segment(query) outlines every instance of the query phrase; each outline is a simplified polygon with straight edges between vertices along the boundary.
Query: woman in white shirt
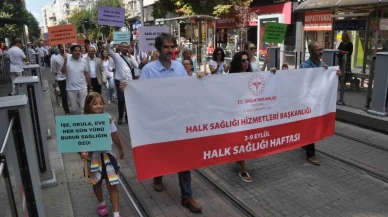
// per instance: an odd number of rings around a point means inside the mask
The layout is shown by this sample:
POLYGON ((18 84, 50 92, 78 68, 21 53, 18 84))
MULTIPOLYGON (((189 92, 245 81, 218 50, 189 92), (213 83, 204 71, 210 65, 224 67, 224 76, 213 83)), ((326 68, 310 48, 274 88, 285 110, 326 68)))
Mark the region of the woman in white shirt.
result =
POLYGON ((88 54, 87 51, 86 47, 85 46, 81 46, 81 54, 82 58, 86 58, 88 54))
POLYGON ((192 59, 183 59, 182 63, 189 77, 190 76, 196 76, 196 73, 193 72, 194 66, 192 59))
POLYGON ((114 80, 114 71, 113 73, 114 68, 115 68, 113 59, 111 59, 105 49, 101 53, 101 58, 103 61, 104 70, 106 75, 107 80, 106 87, 106 91, 108 103, 109 105, 112 99, 113 101, 113 96, 116 91, 114 80))
POLYGON ((213 74, 222 74, 228 72, 229 68, 230 67, 226 64, 225 57, 225 53, 223 49, 221 48, 216 48, 213 53, 213 57, 212 58, 209 62, 209 67, 212 75, 213 74))
POLYGON ((252 70, 254 72, 261 71, 265 71, 266 66, 267 68, 268 58, 266 58, 262 67, 260 67, 259 59, 258 58, 257 59, 255 55, 257 48, 254 43, 253 43, 249 41, 245 43, 244 47, 244 51, 247 53, 248 53, 252 70))

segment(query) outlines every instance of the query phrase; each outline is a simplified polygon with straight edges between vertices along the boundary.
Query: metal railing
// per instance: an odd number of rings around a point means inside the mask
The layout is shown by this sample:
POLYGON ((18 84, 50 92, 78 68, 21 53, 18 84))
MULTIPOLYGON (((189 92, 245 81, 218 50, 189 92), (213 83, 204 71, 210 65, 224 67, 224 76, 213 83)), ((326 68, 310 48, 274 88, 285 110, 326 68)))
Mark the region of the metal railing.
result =
POLYGON ((8 143, 8 140, 15 122, 15 117, 12 117, 9 124, 5 137, 0 150, 0 177, 3 177, 5 181, 8 199, 9 205, 10 210, 13 217, 17 217, 18 216, 17 207, 12 187, 11 179, 9 171, 9 169, 5 154, 5 149, 8 143))

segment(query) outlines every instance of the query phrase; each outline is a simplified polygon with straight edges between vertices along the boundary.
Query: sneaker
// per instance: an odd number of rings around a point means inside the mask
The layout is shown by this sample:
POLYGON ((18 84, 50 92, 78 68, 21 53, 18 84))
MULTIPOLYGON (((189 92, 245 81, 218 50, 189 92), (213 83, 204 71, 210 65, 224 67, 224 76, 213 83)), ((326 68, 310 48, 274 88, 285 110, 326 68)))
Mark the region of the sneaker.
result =
POLYGON ((314 157, 307 157, 307 160, 311 163, 316 166, 319 166, 320 165, 320 161, 315 157, 317 156, 312 156, 314 157))
POLYGON ((248 183, 252 182, 252 179, 250 175, 248 174, 250 173, 245 172, 247 173, 241 173, 240 171, 239 175, 241 179, 245 182, 250 182, 248 183))
POLYGON ((182 205, 183 206, 187 208, 192 212, 197 213, 201 212, 202 208, 193 198, 188 198, 190 199, 183 200, 181 201, 182 205))
POLYGON ((164 189, 162 181, 162 177, 158 177, 154 178, 154 180, 153 187, 155 191, 159 192, 163 191, 163 187, 164 189))
POLYGON ((122 125, 122 118, 119 118, 118 121, 118 125, 122 125))
POLYGON ((107 104, 110 104, 111 102, 112 101, 108 100, 107 104))
POLYGON ((103 206, 98 206, 97 209, 99 216, 108 216, 108 209, 106 205, 101 205, 103 206))

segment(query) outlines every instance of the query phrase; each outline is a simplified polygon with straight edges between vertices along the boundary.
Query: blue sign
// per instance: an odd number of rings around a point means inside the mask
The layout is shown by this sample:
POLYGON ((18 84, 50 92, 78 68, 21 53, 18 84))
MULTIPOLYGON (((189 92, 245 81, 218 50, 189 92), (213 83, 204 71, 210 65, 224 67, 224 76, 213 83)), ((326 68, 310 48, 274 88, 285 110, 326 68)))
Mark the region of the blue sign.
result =
POLYGON ((56 116, 56 126, 58 149, 59 153, 80 152, 103 151, 112 150, 112 143, 110 127, 110 120, 108 114, 90 114, 86 115, 80 115, 60 116, 56 116))
POLYGON ((47 34, 49 33, 43 33, 43 36, 45 40, 48 40, 49 35, 47 34))
POLYGON ((129 44, 130 43, 130 39, 131 33, 128 31, 120 31, 116 32, 113 32, 113 38, 114 44, 122 44, 120 43, 124 42, 129 44))

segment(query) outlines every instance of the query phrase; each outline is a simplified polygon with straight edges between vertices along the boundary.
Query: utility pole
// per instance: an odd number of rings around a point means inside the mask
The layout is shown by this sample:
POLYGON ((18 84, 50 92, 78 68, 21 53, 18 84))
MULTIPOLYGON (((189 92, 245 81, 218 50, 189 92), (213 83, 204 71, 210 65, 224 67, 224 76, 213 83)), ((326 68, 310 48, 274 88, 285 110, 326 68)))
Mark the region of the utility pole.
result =
POLYGON ((144 17, 144 13, 143 0, 138 0, 140 1, 140 5, 141 19, 141 26, 144 26, 144 19, 145 21, 144 17))

